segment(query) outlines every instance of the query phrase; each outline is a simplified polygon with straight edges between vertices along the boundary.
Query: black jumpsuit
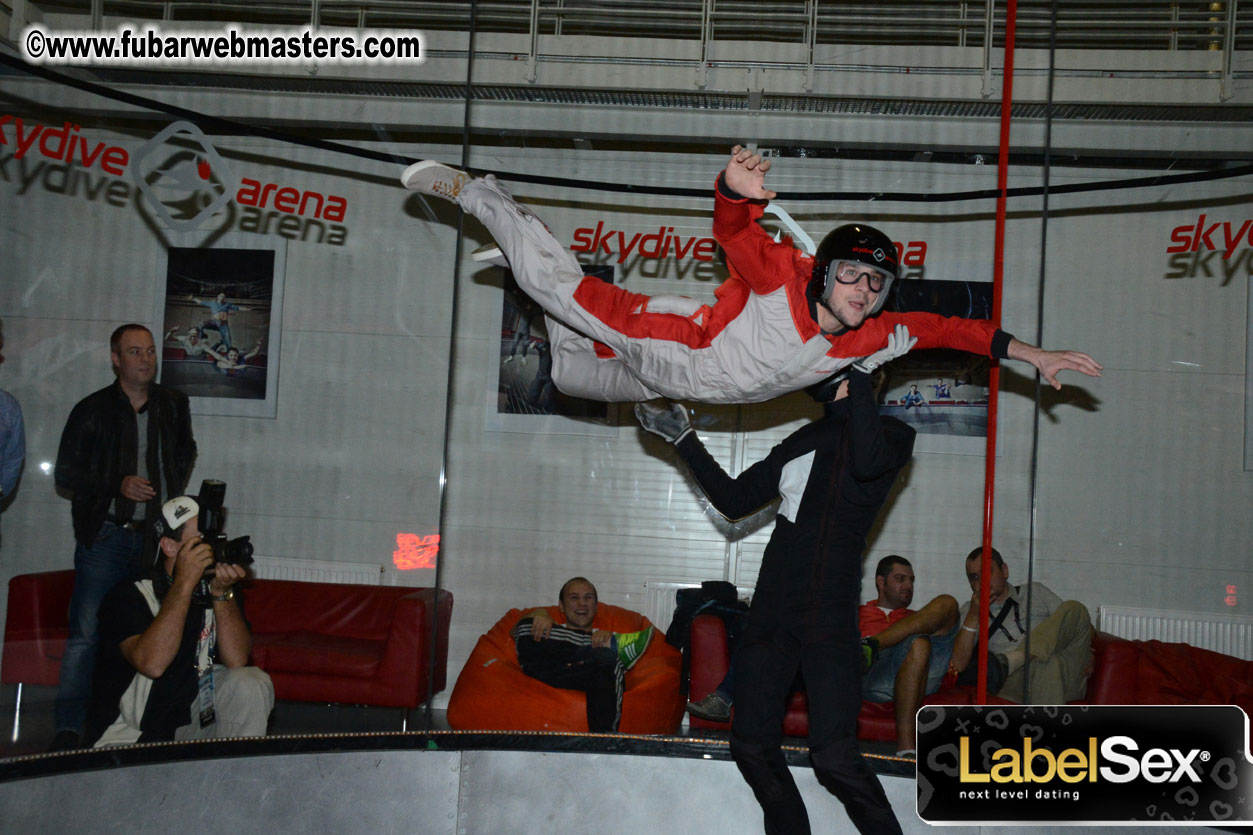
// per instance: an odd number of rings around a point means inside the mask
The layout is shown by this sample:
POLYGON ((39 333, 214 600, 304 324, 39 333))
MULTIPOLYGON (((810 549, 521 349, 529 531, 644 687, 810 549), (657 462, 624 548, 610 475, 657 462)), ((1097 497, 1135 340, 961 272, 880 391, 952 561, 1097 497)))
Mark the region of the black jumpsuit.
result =
POLYGON ((860 637, 856 614, 861 583, 861 563, 867 536, 898 475, 912 454, 915 431, 899 420, 878 415, 868 375, 854 370, 850 375, 850 396, 825 405, 825 416, 793 433, 737 478, 729 478, 692 432, 676 446, 715 508, 730 519, 742 518, 779 496, 785 497, 764 555, 746 629, 737 650, 731 754, 764 810, 766 833, 809 833, 806 810, 781 750, 783 716, 790 688, 798 670, 804 675, 809 708, 811 760, 820 781, 841 800, 860 833, 900 833, 900 827, 876 775, 861 758, 856 739, 856 720, 860 705, 860 637))

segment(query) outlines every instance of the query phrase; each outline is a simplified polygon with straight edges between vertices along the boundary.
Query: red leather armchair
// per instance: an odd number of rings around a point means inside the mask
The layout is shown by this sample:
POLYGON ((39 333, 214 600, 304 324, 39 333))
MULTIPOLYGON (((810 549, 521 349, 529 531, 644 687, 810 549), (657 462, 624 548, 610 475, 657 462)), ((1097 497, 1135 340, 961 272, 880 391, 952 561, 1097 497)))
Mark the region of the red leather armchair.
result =
POLYGON ((0 684, 58 685, 59 667, 68 636, 68 609, 73 590, 74 570, 56 571, 17 575, 10 579, 3 656, 0 666, 0 684))

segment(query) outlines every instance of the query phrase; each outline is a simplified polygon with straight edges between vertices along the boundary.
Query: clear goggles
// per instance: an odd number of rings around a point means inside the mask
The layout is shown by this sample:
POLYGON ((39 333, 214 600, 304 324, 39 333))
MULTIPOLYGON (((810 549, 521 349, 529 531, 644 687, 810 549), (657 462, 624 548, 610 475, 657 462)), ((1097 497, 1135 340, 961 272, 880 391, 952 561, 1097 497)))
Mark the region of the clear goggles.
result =
POLYGON ((856 262, 836 262, 828 268, 836 281, 845 285, 857 285, 864 277, 870 290, 875 293, 881 292, 887 279, 887 275, 881 271, 856 262))

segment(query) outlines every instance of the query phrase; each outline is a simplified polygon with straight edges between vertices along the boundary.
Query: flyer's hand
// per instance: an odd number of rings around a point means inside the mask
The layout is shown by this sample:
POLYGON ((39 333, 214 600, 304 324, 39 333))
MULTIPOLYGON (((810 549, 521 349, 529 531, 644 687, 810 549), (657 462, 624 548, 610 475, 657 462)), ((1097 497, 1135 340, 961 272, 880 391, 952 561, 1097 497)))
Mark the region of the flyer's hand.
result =
POLYGON ((660 436, 670 443, 676 444, 692 430, 686 410, 678 403, 662 399, 637 403, 634 410, 638 421, 644 429, 660 436))
POLYGON ((886 347, 854 362, 853 367, 865 373, 870 373, 880 366, 907 353, 917 342, 917 338, 910 336, 907 327, 903 324, 897 324, 888 338, 886 347))
POLYGON ((739 145, 735 145, 732 150, 732 154, 724 173, 724 181, 727 187, 739 194, 750 199, 769 200, 777 196, 776 192, 766 189, 764 185, 764 178, 771 165, 770 160, 764 159, 759 155, 739 145))
POLYGON ((1043 379, 1056 390, 1060 390, 1062 385, 1056 375, 1063 370, 1073 370, 1095 378, 1101 376, 1102 367, 1089 355, 1083 352, 1067 350, 1041 350, 1030 361, 1039 371, 1043 379))

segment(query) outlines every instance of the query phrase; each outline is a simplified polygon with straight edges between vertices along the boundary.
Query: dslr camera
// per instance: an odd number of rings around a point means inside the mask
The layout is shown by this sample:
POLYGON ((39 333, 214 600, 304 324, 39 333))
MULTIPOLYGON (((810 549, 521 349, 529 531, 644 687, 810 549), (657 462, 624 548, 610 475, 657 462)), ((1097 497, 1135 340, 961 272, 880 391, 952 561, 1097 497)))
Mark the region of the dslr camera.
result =
POLYGON ((199 529, 202 541, 212 547, 215 564, 220 563, 247 566, 254 562, 253 555, 254 550, 249 536, 243 536, 229 541, 224 533, 225 515, 223 507, 226 485, 224 481, 213 479, 207 479, 202 482, 197 500, 200 508, 199 517, 199 529))

